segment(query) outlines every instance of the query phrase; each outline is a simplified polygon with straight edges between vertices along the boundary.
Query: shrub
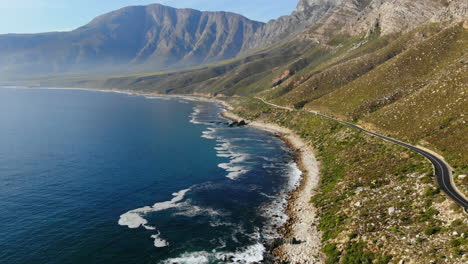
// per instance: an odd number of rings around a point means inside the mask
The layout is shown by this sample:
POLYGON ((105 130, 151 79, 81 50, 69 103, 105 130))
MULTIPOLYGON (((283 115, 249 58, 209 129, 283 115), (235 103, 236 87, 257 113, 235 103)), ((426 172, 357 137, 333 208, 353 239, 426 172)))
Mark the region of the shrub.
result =
POLYGON ((372 264, 373 260, 373 256, 371 252, 366 251, 363 243, 354 243, 352 242, 347 244, 346 249, 346 253, 344 256, 342 264, 372 264))
POLYGON ((323 249, 323 251, 327 257, 326 261, 324 262, 327 264, 332 264, 339 263, 340 256, 341 254, 338 250, 335 244, 327 244, 323 249))
POLYGON ((452 247, 457 247, 461 245, 462 244, 460 240, 456 239, 452 239, 450 243, 452 247))
POLYGON ((433 216, 438 215, 441 213, 437 210, 432 208, 427 209, 429 210, 424 211, 420 211, 419 213, 421 216, 420 220, 423 222, 427 221, 431 221, 429 220, 433 219, 433 216))
POLYGON ((387 264, 392 260, 393 256, 387 255, 382 255, 384 256, 380 256, 377 260, 376 264, 387 264))
POLYGON ((457 256, 463 256, 465 253, 465 251, 459 248, 455 248, 454 250, 454 254, 457 256))
POLYGON ((440 232, 441 230, 441 228, 439 227, 431 227, 427 228, 424 232, 426 235, 430 236, 440 232))
POLYGON ((424 192, 424 196, 429 197, 435 196, 436 194, 440 193, 440 189, 438 188, 426 187, 424 192))

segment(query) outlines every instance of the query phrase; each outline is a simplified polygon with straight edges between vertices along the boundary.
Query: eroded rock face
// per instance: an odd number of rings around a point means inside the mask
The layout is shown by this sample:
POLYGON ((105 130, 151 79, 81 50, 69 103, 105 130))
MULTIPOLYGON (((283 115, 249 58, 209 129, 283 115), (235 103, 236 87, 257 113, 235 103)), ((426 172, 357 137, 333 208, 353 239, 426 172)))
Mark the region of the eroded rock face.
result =
POLYGON ((353 34, 359 34, 368 31, 378 21, 382 35, 385 35, 404 30, 411 29, 427 21, 437 13, 443 6, 442 2, 438 1, 412 0, 396 0, 392 1, 382 0, 374 0, 355 18, 348 23, 346 30, 353 34))
POLYGON ((433 22, 446 21, 451 20, 460 21, 465 20, 465 22, 468 22, 468 1, 464 0, 448 0, 448 6, 437 13, 437 15, 432 18, 431 21, 433 22))
POLYGON ((305 31, 299 34, 298 38, 305 39, 314 40, 318 42, 324 42, 330 37, 336 34, 341 33, 352 35, 362 35, 372 33, 378 30, 381 35, 387 35, 392 33, 411 30, 420 25, 427 22, 456 21, 468 20, 468 2, 464 0, 431 1, 427 0, 347 0, 337 1, 303 0, 298 4, 298 10, 307 10, 314 9, 316 3, 330 8, 315 21, 309 25, 305 31))
POLYGON ((314 41, 318 43, 324 43, 328 38, 333 36, 341 32, 348 22, 356 18, 362 11, 365 6, 366 0, 344 0, 340 1, 333 1, 334 7, 324 14, 322 18, 315 23, 310 26, 301 34, 299 36, 300 39, 310 40, 314 41))
POLYGON ((430 21, 433 22, 450 21, 454 20, 457 21, 467 19, 468 2, 464 0, 432 1, 424 0, 373 0, 362 11, 358 16, 348 22, 345 30, 353 35, 360 34, 367 31, 371 28, 378 22, 382 35, 386 35, 397 32, 410 30, 422 24, 430 21))
POLYGON ((297 6, 296 11, 297 12, 306 12, 315 6, 324 5, 332 5, 336 6, 339 2, 342 2, 342 0, 300 0, 297 6))
POLYGON ((288 40, 296 36, 310 26, 324 18, 340 4, 345 1, 350 1, 348 0, 300 0, 295 11, 290 15, 281 17, 275 20, 271 20, 267 24, 257 31, 251 43, 247 45, 245 50, 249 50, 258 48, 281 41, 288 40))

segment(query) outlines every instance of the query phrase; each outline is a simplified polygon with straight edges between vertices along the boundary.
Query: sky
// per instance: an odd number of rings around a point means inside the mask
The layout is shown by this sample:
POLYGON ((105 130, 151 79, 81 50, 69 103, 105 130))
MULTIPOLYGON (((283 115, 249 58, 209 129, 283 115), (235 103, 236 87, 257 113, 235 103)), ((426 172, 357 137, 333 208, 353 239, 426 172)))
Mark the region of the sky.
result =
POLYGON ((86 24, 97 16, 126 6, 135 5, 145 5, 153 3, 158 3, 179 8, 190 8, 209 11, 229 11, 241 14, 251 19, 266 22, 271 19, 284 15, 290 14, 295 8, 299 0, 0 0, 0 34, 11 33, 32 33, 56 31, 69 31, 86 24))

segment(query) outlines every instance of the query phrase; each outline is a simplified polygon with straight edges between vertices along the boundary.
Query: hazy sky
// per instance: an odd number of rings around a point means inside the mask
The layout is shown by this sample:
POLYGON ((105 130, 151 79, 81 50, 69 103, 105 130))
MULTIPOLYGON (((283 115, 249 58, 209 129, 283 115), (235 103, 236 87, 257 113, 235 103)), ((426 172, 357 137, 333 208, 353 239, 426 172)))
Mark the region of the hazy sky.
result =
POLYGON ((0 0, 0 34, 9 33, 31 33, 53 31, 62 31, 74 29, 87 23, 93 18, 101 14, 130 5, 144 5, 154 3, 159 3, 175 7, 187 7, 202 10, 219 11, 219 10, 239 13, 255 20, 264 21, 284 15, 289 14, 296 7, 298 0, 0 0))

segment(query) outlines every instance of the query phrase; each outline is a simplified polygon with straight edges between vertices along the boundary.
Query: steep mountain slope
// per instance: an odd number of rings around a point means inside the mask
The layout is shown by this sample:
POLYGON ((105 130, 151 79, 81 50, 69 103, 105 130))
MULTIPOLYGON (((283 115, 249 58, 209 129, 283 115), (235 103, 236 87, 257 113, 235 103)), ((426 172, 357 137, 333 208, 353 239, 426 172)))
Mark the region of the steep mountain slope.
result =
POLYGON ((465 18, 468 10, 468 2, 461 0, 401 0, 387 1, 381 0, 375 1, 367 1, 369 3, 361 14, 347 23, 346 30, 355 34, 358 34, 369 29, 373 26, 379 25, 382 35, 387 35, 392 33, 411 30, 421 24, 431 20, 435 22, 447 20, 455 20, 465 18))
MULTIPOLYGON (((463 111, 467 98, 465 93, 467 68, 465 63, 468 44, 468 34, 462 24, 445 29, 435 25, 421 28, 399 37, 394 36, 373 40, 356 49, 352 49, 338 57, 328 65, 322 64, 320 68, 292 77, 279 86, 266 91, 263 96, 277 103, 321 112, 348 120, 372 123, 375 129, 381 129, 403 140, 431 142, 430 138, 437 138, 436 134, 451 130, 450 126, 463 125, 463 111), (438 97, 440 93, 446 94, 442 99, 438 97), (358 53, 364 53, 357 57, 358 53)), ((462 149, 453 146, 448 138, 444 138, 445 144, 438 146, 431 146, 442 152, 451 147, 450 153, 444 153, 452 158, 453 165, 458 166, 468 163, 468 158, 462 149)), ((457 137, 453 134, 455 143, 457 137)))
POLYGON ((146 6, 136 6, 128 7, 100 16, 88 24, 70 32, 62 32, 18 35, 14 34, 0 35, 0 75, 6 76, 16 74, 23 79, 25 73, 41 74, 82 72, 109 73, 151 72, 195 66, 233 58, 241 54, 251 53, 255 49, 264 48, 270 44, 290 39, 303 31, 306 27, 327 15, 341 0, 301 0, 296 10, 290 15, 271 21, 267 24, 250 20, 237 14, 225 12, 202 12, 191 9, 177 9, 157 4, 146 6))
POLYGON ((275 20, 270 21, 256 32, 254 39, 247 45, 248 49, 255 49, 267 45, 287 40, 289 40, 306 29, 309 25, 313 24, 327 16, 339 5, 345 1, 341 0, 300 0, 295 11, 290 15, 281 17, 275 20))
POLYGON ((236 14, 223 12, 202 12, 190 9, 177 9, 156 4, 152 5, 128 7, 100 16, 87 25, 70 32, 23 35, 0 35, 0 72, 40 72, 45 73, 54 72, 77 71, 100 67, 115 68, 125 64, 134 65, 145 65, 141 68, 162 69, 191 66, 231 58, 237 55, 253 37, 254 33, 264 24, 253 21, 236 14))

